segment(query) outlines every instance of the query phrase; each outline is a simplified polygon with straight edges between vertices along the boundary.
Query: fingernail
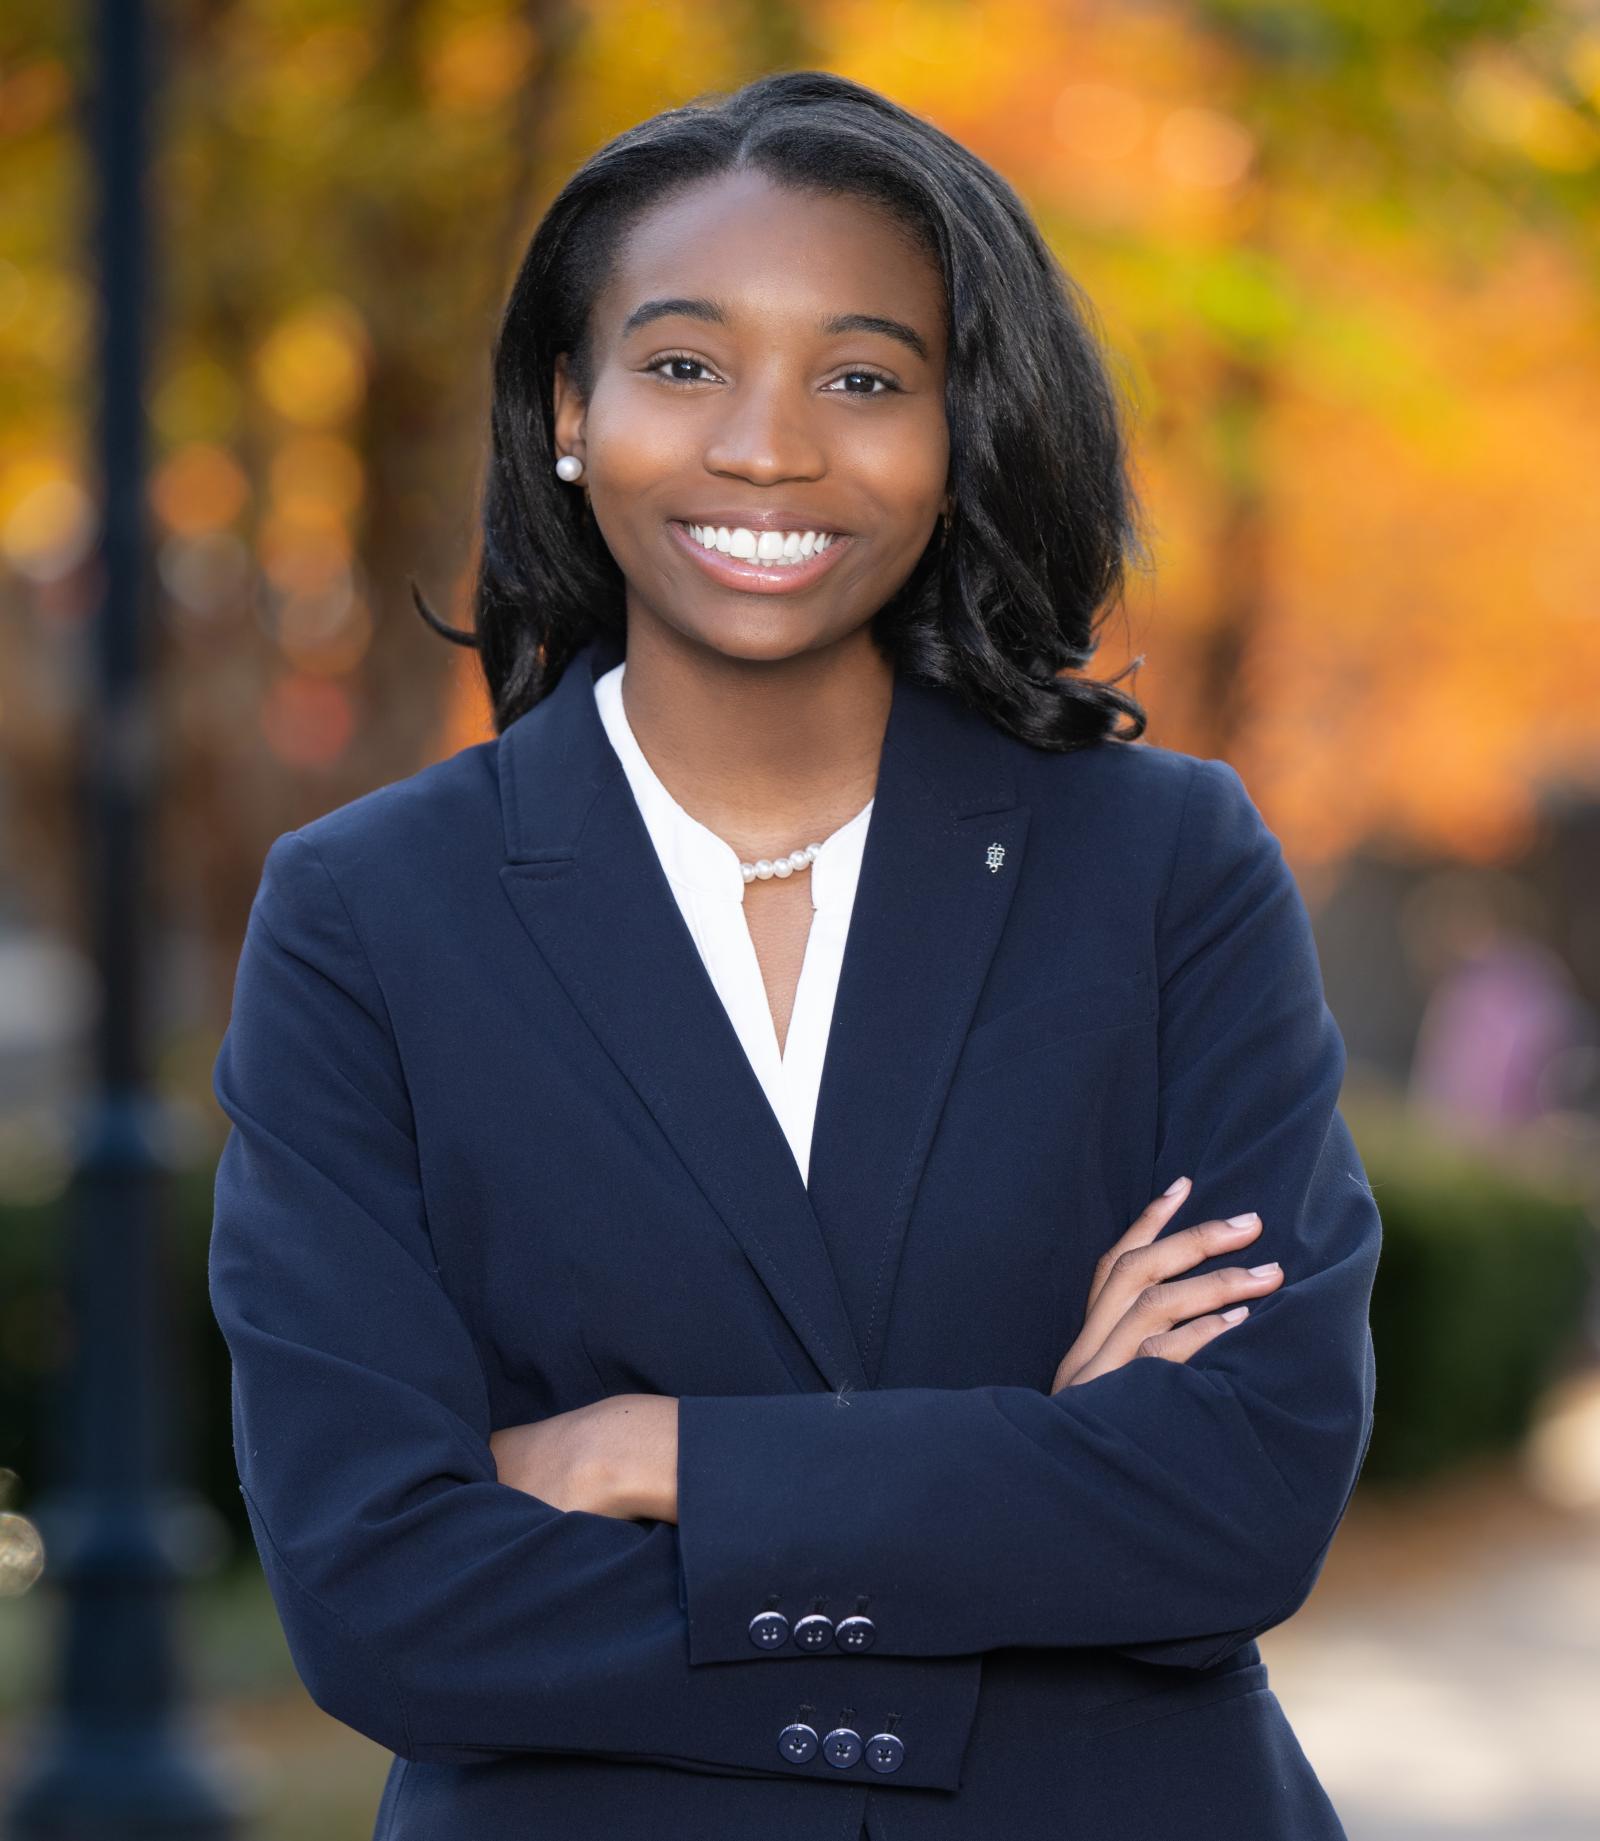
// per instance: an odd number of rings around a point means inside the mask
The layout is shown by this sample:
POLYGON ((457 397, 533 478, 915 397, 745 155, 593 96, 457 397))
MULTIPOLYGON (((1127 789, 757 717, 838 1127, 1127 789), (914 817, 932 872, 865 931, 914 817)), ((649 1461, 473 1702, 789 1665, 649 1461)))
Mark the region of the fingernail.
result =
POLYGON ((1172 1196, 1188 1185, 1190 1179, 1186 1176, 1180 1176, 1163 1191, 1163 1196, 1172 1196))
POLYGON ((1259 1223, 1259 1216, 1256 1212, 1252 1211, 1226 1218, 1227 1224, 1236 1227, 1243 1227, 1259 1223))
POLYGON ((1276 1273, 1281 1269, 1278 1262, 1270 1262, 1247 1269, 1251 1276, 1266 1276, 1276 1273))
POLYGON ((1230 1323, 1236 1322, 1248 1315, 1248 1307, 1240 1305, 1221 1313, 1222 1319, 1230 1323))

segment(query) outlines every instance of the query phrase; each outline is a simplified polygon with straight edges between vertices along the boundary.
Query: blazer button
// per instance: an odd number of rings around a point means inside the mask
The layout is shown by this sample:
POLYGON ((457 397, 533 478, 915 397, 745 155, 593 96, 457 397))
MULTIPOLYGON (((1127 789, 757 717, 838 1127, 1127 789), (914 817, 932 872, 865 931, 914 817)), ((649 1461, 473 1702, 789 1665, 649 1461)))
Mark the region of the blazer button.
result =
POLYGON ((867 1615, 857 1614, 841 1620, 836 1627, 835 1638, 839 1649, 849 1652, 859 1652, 871 1648, 875 1635, 875 1623, 867 1615))
POLYGON ((891 1773, 899 1768, 905 1755, 905 1748, 901 1740, 893 1733, 883 1732, 869 1738, 866 1747, 866 1758, 870 1768, 881 1773, 891 1773))
POLYGON ((848 1727, 839 1727, 830 1732, 822 1742, 823 1753, 828 1763, 838 1768, 846 1768, 857 1762, 862 1754, 863 1745, 860 1734, 848 1727))
POLYGON ((751 1619, 748 1628, 752 1643, 761 1650, 772 1650, 783 1645, 788 1639, 790 1627, 785 1615, 775 1610, 761 1613, 751 1619))
POLYGON ((804 1763, 814 1756, 818 1748, 818 1736, 811 1726, 802 1722, 796 1722, 784 1728, 779 1737, 778 1747, 781 1756, 792 1763, 804 1763))
POLYGON ((829 1647, 834 1639, 834 1624, 830 1618, 820 1613, 814 1613, 800 1618, 794 1627, 793 1635, 796 1645, 805 1651, 816 1651, 829 1647))

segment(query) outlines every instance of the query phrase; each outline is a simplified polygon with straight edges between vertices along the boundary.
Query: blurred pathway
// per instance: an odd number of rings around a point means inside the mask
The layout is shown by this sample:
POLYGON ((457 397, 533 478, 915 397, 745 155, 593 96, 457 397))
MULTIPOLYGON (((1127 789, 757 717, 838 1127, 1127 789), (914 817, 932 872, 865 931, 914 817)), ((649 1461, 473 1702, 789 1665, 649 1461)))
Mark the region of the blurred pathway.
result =
POLYGON ((1596 1841, 1600 1836, 1600 1512, 1561 1511, 1540 1500, 1514 1465, 1478 1471, 1401 1506, 1361 1501, 1359 1490, 1308 1605, 1293 1620, 1259 1639, 1272 1685, 1354 1841, 1596 1841))

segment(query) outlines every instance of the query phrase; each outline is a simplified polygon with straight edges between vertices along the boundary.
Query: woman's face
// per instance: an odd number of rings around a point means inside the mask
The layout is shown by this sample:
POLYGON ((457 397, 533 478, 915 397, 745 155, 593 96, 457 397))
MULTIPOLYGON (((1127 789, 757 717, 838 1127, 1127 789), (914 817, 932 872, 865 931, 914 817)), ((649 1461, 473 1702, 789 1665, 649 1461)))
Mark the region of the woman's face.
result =
POLYGON ((904 582, 927 546, 946 501, 949 445, 944 400, 947 336, 944 288, 938 269, 883 212, 860 200, 796 193, 749 172, 704 182, 653 209, 631 231, 594 313, 594 384, 588 404, 578 401, 558 360, 555 383, 555 449, 581 456, 593 514, 626 583, 630 633, 646 618, 730 657, 774 661, 829 645, 861 628, 904 582), (749 530, 760 555, 784 533, 842 533, 796 563, 739 558, 751 540, 732 535, 732 554, 703 547, 688 528, 749 530))

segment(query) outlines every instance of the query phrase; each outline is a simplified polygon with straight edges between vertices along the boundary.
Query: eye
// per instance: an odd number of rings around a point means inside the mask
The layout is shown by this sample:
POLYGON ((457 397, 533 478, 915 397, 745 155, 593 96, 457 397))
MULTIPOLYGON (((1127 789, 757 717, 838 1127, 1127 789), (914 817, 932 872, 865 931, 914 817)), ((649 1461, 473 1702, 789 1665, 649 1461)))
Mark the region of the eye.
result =
POLYGON ((870 370, 855 369, 844 374, 842 378, 835 381, 847 381, 852 378, 863 378, 883 385, 884 389, 880 391, 875 390, 857 391, 847 390, 839 393, 870 397, 883 393, 898 392, 900 388, 893 379, 883 374, 870 370))
POLYGON ((662 381, 675 384, 699 381, 692 378, 666 376, 660 369, 665 365, 683 365, 705 370, 709 368, 700 360, 684 353, 671 353, 663 355, 648 365, 644 367, 645 374, 654 374, 660 376, 662 381))

